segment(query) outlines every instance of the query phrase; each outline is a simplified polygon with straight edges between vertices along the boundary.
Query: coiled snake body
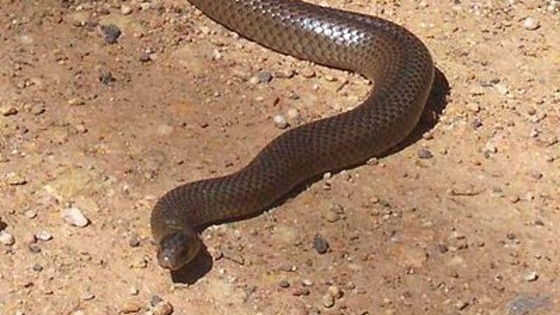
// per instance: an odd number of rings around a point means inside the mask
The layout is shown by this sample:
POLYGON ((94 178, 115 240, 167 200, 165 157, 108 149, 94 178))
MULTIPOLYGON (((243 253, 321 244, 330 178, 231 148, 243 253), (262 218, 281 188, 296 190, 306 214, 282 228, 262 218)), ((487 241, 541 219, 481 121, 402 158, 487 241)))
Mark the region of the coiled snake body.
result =
POLYGON ((405 138, 415 127, 423 110, 434 77, 434 69, 430 53, 422 42, 408 30, 384 19, 314 5, 297 0, 188 0, 195 6, 212 19, 247 38, 279 52, 328 66, 357 72, 376 82, 369 97, 355 109, 336 116, 312 122, 287 131, 269 143, 247 166, 228 176, 188 183, 171 190, 157 202, 151 216, 152 233, 158 245, 158 264, 172 270, 180 269, 195 257, 202 245, 197 232, 208 225, 258 214, 302 182, 324 172, 358 164, 389 149, 405 138))

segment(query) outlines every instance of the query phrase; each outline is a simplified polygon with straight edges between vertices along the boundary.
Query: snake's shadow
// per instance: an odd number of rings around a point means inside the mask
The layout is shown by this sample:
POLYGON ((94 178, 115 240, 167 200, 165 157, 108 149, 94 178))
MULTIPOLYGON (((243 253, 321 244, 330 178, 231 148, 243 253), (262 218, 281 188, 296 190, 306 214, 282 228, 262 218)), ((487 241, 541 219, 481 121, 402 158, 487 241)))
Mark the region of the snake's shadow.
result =
MULTIPOLYGON (((444 74, 436 67, 435 72, 434 80, 431 91, 420 121, 411 134, 399 144, 378 157, 382 158, 400 151, 421 139, 426 132, 432 129, 437 123, 447 103, 446 98, 449 93, 450 89, 448 81, 444 74)), ((193 284, 201 278, 212 269, 213 261, 211 256, 204 246, 200 254, 190 263, 182 269, 171 272, 173 283, 193 284)), ((302 183, 285 196, 277 201, 266 209, 272 209, 277 206, 296 196, 306 189, 310 185, 320 180, 324 176, 320 175, 308 180, 302 183)), ((231 221, 236 221, 239 219, 245 219, 259 215, 256 214, 252 216, 232 219, 231 221)), ((355 165, 343 168, 348 169, 364 164, 360 163, 355 165)), ((336 173, 343 170, 341 169, 332 171, 336 173)))

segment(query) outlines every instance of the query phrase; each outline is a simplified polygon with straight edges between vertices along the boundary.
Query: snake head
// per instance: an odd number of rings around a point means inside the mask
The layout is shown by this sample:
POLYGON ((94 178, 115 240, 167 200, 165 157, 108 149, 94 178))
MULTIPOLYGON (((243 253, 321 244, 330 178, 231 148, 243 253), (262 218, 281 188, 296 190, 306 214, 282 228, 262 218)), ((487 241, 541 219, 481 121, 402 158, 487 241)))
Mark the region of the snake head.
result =
POLYGON ((158 264, 162 267, 173 271, 181 269, 183 267, 193 260, 199 252, 202 245, 201 241, 198 236, 194 231, 186 231, 182 230, 173 232, 167 235, 160 241, 157 254, 158 264))

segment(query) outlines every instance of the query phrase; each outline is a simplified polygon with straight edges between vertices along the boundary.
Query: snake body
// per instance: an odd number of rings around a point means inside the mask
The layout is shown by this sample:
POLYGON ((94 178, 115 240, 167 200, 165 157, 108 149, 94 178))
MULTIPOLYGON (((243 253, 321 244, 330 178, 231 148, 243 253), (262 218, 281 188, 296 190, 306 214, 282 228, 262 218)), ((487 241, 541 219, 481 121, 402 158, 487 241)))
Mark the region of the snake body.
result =
POLYGON ((201 229, 209 225, 259 214, 302 182, 325 172, 363 163, 368 159, 386 151, 401 141, 414 129, 424 108, 434 78, 434 68, 430 53, 421 40, 401 26, 380 18, 315 5, 297 0, 188 0, 210 18, 243 36, 275 51, 324 65, 356 72, 375 82, 373 89, 365 101, 354 109, 335 116, 315 121, 287 131, 266 145, 250 163, 236 172, 227 176, 188 183, 171 190, 157 202, 151 216, 152 232, 158 247, 158 264, 173 271, 182 268, 197 255, 202 243, 198 235, 201 229))

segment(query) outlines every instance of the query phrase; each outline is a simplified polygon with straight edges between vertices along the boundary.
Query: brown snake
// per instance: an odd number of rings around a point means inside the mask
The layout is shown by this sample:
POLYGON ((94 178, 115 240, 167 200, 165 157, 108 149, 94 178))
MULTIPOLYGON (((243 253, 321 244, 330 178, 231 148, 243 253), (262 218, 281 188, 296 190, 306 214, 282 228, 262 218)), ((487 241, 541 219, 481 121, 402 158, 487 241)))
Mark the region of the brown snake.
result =
POLYGON ((151 216, 152 233, 158 246, 158 264, 173 271, 182 268, 196 256, 202 246, 198 233, 208 225, 256 215, 306 180, 325 172, 359 164, 386 151, 401 141, 414 129, 424 108, 434 78, 434 68, 429 51, 417 37, 401 26, 380 18, 318 6, 296 0, 190 0, 188 1, 212 19, 247 38, 276 51, 327 66, 356 72, 375 82, 369 97, 356 108, 338 115, 309 123, 287 131, 272 141, 246 166, 231 175, 188 183, 171 190, 157 202, 151 216))

